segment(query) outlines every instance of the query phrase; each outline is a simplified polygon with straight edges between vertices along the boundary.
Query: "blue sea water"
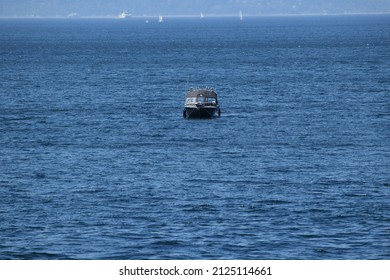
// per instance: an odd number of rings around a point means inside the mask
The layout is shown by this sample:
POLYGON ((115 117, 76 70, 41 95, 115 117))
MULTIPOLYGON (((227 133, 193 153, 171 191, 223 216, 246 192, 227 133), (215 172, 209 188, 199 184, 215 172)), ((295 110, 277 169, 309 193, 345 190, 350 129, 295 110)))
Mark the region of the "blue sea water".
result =
POLYGON ((369 16, 273 17, 245 18, 242 22, 235 18, 166 18, 162 24, 153 19, 147 24, 143 19, 115 20, 58 19, 54 20, 0 20, 0 259, 390 259, 390 15, 369 16), (223 111, 220 118, 205 120, 183 119, 184 91, 187 86, 216 86, 223 111))

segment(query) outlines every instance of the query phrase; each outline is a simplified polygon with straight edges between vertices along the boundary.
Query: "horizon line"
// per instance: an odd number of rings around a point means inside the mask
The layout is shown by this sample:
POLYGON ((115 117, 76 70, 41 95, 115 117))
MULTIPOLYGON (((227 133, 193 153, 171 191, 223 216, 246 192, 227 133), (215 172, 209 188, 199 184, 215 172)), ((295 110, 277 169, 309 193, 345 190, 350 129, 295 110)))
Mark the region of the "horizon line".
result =
MULTIPOLYGON (((79 15, 76 13, 72 13, 67 15, 51 15, 47 16, 35 15, 27 15, 19 16, 21 15, 4 16, 0 15, 0 19, 109 19, 128 20, 133 18, 136 19, 146 19, 157 18, 161 16, 168 18, 200 18, 200 14, 196 14, 168 15, 161 14, 141 15, 131 15, 125 18, 121 18, 117 15, 79 15)), ((385 12, 354 12, 332 13, 300 13, 262 14, 243 14, 244 17, 282 17, 311 16, 328 16, 369 15, 389 15, 390 11, 385 12)), ((202 13, 203 17, 205 17, 201 19, 208 18, 239 17, 239 13, 235 14, 230 13, 228 14, 210 14, 202 13)))

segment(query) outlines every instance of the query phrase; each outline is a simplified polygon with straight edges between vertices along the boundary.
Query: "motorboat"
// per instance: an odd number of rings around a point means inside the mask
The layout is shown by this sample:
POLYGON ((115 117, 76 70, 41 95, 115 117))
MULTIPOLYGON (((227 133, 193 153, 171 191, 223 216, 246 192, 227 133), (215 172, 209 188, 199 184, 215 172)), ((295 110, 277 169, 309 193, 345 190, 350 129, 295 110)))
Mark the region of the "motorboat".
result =
POLYGON ((217 94, 214 88, 199 88, 195 89, 191 88, 186 92, 185 107, 183 113, 183 117, 188 118, 209 118, 218 117, 221 115, 221 111, 220 106, 218 102, 217 94))

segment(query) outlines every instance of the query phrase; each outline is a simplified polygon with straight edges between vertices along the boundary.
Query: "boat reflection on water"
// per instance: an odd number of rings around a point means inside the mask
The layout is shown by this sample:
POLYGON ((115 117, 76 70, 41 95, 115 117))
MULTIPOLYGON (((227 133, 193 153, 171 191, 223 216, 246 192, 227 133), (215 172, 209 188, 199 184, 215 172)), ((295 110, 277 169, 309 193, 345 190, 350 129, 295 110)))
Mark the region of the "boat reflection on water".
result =
POLYGON ((204 88, 196 89, 190 88, 186 94, 185 107, 183 111, 183 117, 188 118, 208 118, 219 117, 221 114, 221 110, 219 105, 216 91, 212 88, 204 88))

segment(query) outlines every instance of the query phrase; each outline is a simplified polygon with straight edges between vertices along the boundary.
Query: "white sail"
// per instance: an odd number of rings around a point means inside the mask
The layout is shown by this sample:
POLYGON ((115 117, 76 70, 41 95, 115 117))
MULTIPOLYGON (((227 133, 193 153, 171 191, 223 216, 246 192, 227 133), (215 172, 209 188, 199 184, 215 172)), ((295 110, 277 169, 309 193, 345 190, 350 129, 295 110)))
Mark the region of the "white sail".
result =
POLYGON ((242 11, 240 11, 239 16, 240 16, 240 20, 243 20, 243 16, 242 11))
POLYGON ((129 17, 130 15, 127 11, 123 11, 122 13, 118 15, 118 18, 123 19, 129 17))

